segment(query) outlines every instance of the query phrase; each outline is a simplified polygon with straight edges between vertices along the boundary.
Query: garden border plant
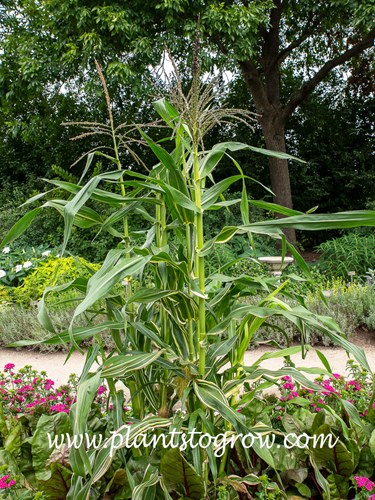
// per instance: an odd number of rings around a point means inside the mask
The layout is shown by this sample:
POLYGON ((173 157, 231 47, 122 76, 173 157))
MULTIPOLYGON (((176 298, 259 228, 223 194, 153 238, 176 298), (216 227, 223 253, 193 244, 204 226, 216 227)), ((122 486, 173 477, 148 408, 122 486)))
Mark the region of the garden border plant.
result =
MULTIPOLYGON (((261 201, 253 202, 286 217, 279 219, 252 223, 249 218, 247 183, 254 180, 244 174, 234 155, 241 150, 290 159, 288 155, 231 142, 218 144, 208 151, 202 148, 203 135, 218 121, 237 117, 239 113, 212 106, 212 86, 200 84, 197 60, 191 90, 186 98, 177 78, 177 98, 173 105, 164 98, 154 102, 155 109, 170 129, 174 148, 171 154, 139 127, 139 134, 155 154, 158 163, 145 174, 122 168, 119 150, 123 127, 114 125, 108 92, 100 69, 110 119, 109 124, 81 123, 85 133, 101 132, 113 138, 112 154, 99 149, 88 154, 85 175, 94 156, 100 154, 115 165, 115 170, 94 176, 84 185, 61 181, 49 181, 70 194, 69 200, 50 200, 27 213, 10 231, 2 243, 7 244, 21 234, 44 208, 54 208, 63 214, 65 223, 64 249, 74 225, 97 228, 119 237, 119 245, 109 252, 101 268, 89 278, 81 277, 59 286, 47 288, 39 305, 39 320, 52 336, 45 343, 69 342, 72 350, 81 350, 78 344, 83 339, 93 337, 93 345, 88 351, 78 387, 77 400, 70 413, 73 434, 83 434, 87 429, 87 418, 99 386, 105 381, 113 402, 112 426, 125 443, 134 443, 144 432, 197 431, 214 435, 225 432, 256 435, 273 432, 272 427, 260 418, 256 420, 240 409, 255 405, 258 392, 286 376, 292 376, 302 387, 315 391, 322 390, 302 373, 312 370, 293 367, 289 357, 298 352, 306 353, 306 336, 310 328, 319 330, 354 356, 364 369, 371 372, 363 350, 347 341, 331 319, 308 312, 300 296, 297 306, 291 307, 282 297, 290 295, 285 282, 280 284, 275 278, 244 276, 231 277, 217 271, 206 276, 205 260, 215 246, 225 243, 235 236, 269 235, 280 240, 283 256, 289 251, 307 276, 310 272, 294 246, 285 239, 282 228, 314 230, 375 225, 375 211, 349 212, 325 215, 307 214, 261 201), (251 366, 244 366, 244 355, 252 338, 265 321, 275 316, 284 316, 300 330, 301 345, 265 354, 251 366), (76 289, 83 294, 68 329, 58 334, 49 316, 46 301, 49 293, 76 289), (221 209, 233 203, 240 204, 242 224, 223 228, 216 236, 206 241, 203 221, 206 210, 221 209), (144 243, 136 246, 129 231, 128 218, 133 213, 142 214, 150 224, 144 243), (230 156, 239 173, 215 184, 213 172, 224 155, 230 156), (130 389, 134 420, 130 428, 123 418, 124 394, 116 385, 119 380, 130 389), (107 317, 100 325, 76 328, 74 320, 83 314, 107 317), (106 220, 84 204, 91 199, 109 205, 114 211, 106 220), (276 371, 260 368, 261 360, 284 356, 289 366, 276 371), (234 182, 242 182, 242 198, 226 202, 222 193, 234 182), (100 337, 102 330, 110 330, 116 347, 107 354, 100 337), (244 299, 255 290, 267 293, 257 305, 248 304, 244 299), (143 282, 144 272, 153 274, 153 284, 143 282), (118 186, 118 192, 101 188, 114 183, 118 186), (94 360, 99 360, 99 368, 94 368, 94 360)), ((223 493, 228 498, 264 483, 263 473, 278 487, 282 499, 289 484, 284 484, 277 463, 281 455, 255 444, 251 450, 239 445, 234 450, 228 445, 219 463, 212 447, 192 447, 185 451, 121 446, 115 455, 111 454, 114 435, 98 450, 72 449, 70 453, 72 474, 68 500, 101 498, 116 476, 127 491, 125 498, 141 499, 158 498, 217 498, 223 493), (140 472, 135 479, 131 472, 136 462, 140 472)), ((343 440, 359 422, 358 412, 351 403, 338 399, 342 413, 351 420, 348 425, 328 408, 310 429, 312 433, 322 428, 327 431, 330 422, 339 422, 343 440)), ((338 472, 320 473, 318 458, 309 450, 309 461, 318 488, 329 500, 347 477, 338 472)), ((317 351, 324 366, 314 372, 331 373, 329 362, 317 351)), ((374 391, 367 410, 371 417, 374 397, 374 391)), ((42 199, 42 193, 29 201, 34 202, 42 199)), ((17 346, 29 344, 18 341, 17 346)))

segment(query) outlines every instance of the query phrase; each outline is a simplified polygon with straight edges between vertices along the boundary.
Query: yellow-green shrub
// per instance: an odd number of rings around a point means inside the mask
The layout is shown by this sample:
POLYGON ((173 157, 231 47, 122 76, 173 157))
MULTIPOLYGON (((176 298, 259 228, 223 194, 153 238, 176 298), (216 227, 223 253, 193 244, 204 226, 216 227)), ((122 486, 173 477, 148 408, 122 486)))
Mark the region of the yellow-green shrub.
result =
MULTIPOLYGON (((66 257, 60 258, 56 257, 52 257, 47 260, 40 263, 37 268, 24 279, 22 286, 15 288, 13 293, 14 297, 13 301, 26 307, 37 301, 41 298, 46 287, 60 285, 80 277, 91 277, 90 269, 95 272, 100 268, 100 264, 91 264, 82 258, 74 257, 66 257)), ((58 294, 58 299, 60 300, 72 298, 76 295, 76 291, 63 292, 58 294)), ((56 300, 57 294, 52 294, 50 300, 56 300)))
POLYGON ((0 285, 0 309, 6 306, 12 302, 13 300, 11 289, 8 287, 7 287, 0 285))

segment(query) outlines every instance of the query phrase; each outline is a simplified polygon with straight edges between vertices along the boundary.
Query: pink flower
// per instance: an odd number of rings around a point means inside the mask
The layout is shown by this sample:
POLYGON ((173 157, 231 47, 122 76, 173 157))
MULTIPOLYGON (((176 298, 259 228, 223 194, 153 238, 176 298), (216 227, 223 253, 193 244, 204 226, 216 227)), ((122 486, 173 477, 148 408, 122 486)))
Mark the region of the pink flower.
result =
POLYGON ((335 379, 337 379, 341 378, 341 375, 336 373, 334 373, 332 374, 335 379))
POLYGON ((51 406, 51 411, 62 412, 69 413, 69 408, 67 408, 63 403, 59 403, 56 405, 51 406))
POLYGON ((290 376, 283 376, 282 379, 287 382, 291 382, 291 380, 292 380, 290 376))
POLYGON ((12 369, 16 366, 12 363, 9 363, 4 366, 4 371, 7 371, 12 369))
POLYGON ((20 377, 19 379, 15 379, 14 381, 15 385, 16 383, 17 385, 22 383, 22 379, 20 377))
POLYGON ((293 390, 295 386, 294 385, 293 383, 288 383, 288 382, 284 384, 283 384, 282 388, 286 389, 287 390, 293 390))
POLYGON ((362 387, 357 381, 353 380, 352 380, 348 382, 347 382, 345 387, 346 391, 350 386, 354 386, 354 387, 356 391, 360 391, 362 388, 362 387))
POLYGON ((20 393, 29 392, 34 390, 32 386, 30 385, 24 385, 26 386, 22 386, 19 390, 18 388, 18 393, 20 393))
POLYGON ((100 395, 106 392, 107 390, 107 388, 105 386, 101 385, 100 386, 98 389, 97 394, 100 395))
POLYGON ((7 480, 9 479, 10 475, 6 475, 0 478, 0 489, 6 489, 10 488, 16 484, 16 481, 14 480, 10 480, 8 483, 7 480))
POLYGON ((54 385, 54 381, 49 379, 47 379, 44 384, 44 389, 47 390, 52 389, 50 388, 54 385))
POLYGON ((334 393, 335 391, 335 390, 329 383, 325 383, 323 386, 326 391, 322 391, 322 394, 328 396, 331 394, 329 393, 334 393))
POLYGON ((370 479, 364 476, 354 476, 353 480, 354 480, 358 488, 365 488, 369 491, 370 491, 374 488, 375 484, 375 483, 369 480, 370 479))

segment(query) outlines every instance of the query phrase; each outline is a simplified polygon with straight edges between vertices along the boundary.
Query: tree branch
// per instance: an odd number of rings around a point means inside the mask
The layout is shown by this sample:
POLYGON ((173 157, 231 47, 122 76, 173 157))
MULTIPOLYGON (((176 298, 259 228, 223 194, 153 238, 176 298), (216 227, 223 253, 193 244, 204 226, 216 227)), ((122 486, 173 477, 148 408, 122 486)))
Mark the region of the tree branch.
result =
POLYGON ((256 107, 257 113, 262 114, 268 105, 268 100, 265 89, 260 76, 257 67, 252 61, 248 60, 246 61, 237 61, 240 67, 244 77, 246 83, 252 95, 256 107))
POLYGON ((338 56, 326 62, 315 74, 312 78, 303 84, 299 90, 293 93, 283 110, 283 117, 285 121, 294 111, 309 95, 315 88, 328 74, 332 69, 348 61, 352 58, 357 56, 373 45, 375 37, 375 27, 358 43, 338 56))
POLYGON ((275 63, 280 64, 283 62, 290 52, 291 52, 296 48, 300 46, 312 33, 312 31, 308 30, 282 50, 280 52, 275 63))

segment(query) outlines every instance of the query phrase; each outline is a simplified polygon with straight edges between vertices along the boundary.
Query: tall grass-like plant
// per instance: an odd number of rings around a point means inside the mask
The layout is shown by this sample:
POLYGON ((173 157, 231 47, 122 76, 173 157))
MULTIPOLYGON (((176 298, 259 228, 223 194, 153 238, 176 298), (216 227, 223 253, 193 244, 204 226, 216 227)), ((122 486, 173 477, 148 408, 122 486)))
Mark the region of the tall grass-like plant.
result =
MULTIPOLYGON (((249 218, 247 183, 251 181, 234 158, 235 152, 241 150, 285 158, 290 156, 233 142, 221 143, 208 150, 202 148, 204 133, 217 122, 241 115, 213 107, 209 90, 202 88, 196 71, 188 98, 178 88, 174 106, 164 98, 154 102, 154 108, 171 131, 172 153, 139 127, 140 138, 155 154, 156 164, 143 173, 123 168, 120 161, 121 128, 116 128, 111 117, 109 125, 85 124, 93 133, 97 129, 113 138, 112 152, 92 151, 89 155, 103 154, 114 164, 114 170, 95 176, 84 185, 61 181, 50 181, 70 195, 68 200, 54 200, 32 210, 15 225, 3 242, 3 246, 23 232, 44 207, 54 207, 65 217, 65 246, 73 225, 98 228, 118 237, 120 245, 109 252, 100 270, 92 274, 46 290, 39 306, 39 320, 52 335, 47 342, 70 342, 72 349, 79 349, 78 343, 85 338, 94 338, 93 347, 88 350, 75 404, 71 413, 72 430, 77 434, 86 432, 87 418, 98 387, 104 380, 108 385, 114 406, 109 427, 116 435, 107 434, 100 450, 72 449, 69 457, 73 474, 68 499, 102 498, 115 476, 124 488, 122 498, 144 499, 159 498, 217 498, 218 491, 224 489, 234 498, 265 471, 283 488, 272 451, 258 445, 256 440, 251 450, 238 443, 235 448, 229 446, 232 434, 267 434, 273 431, 260 416, 256 424, 238 410, 255 402, 257 392, 248 386, 257 381, 261 390, 287 374, 307 388, 318 390, 299 369, 290 367, 275 371, 261 369, 262 359, 290 356, 308 348, 304 341, 310 327, 320 330, 353 355, 370 372, 364 352, 345 340, 332 320, 309 313, 302 300, 293 308, 284 300, 285 284, 271 278, 243 275, 232 277, 220 272, 205 273, 205 261, 216 246, 229 242, 236 234, 251 238, 255 234, 265 234, 281 240, 283 255, 289 250, 307 274, 308 269, 294 247, 287 242, 282 227, 310 230, 375 224, 375 211, 366 211, 327 215, 309 215, 258 201, 258 206, 283 214, 286 218, 252 223, 249 218), (244 364, 245 353, 252 338, 269 317, 281 315, 291 321, 301 332, 301 345, 269 353, 250 366, 244 364), (211 435, 227 433, 222 439, 223 457, 216 457, 213 443, 207 447, 189 446, 184 450, 135 445, 144 433, 166 436, 170 432, 190 432, 194 430, 211 435), (229 201, 240 205, 243 224, 224 228, 211 239, 205 238, 204 219, 206 211, 224 209, 228 204, 222 194, 235 182, 243 184, 241 198, 229 201), (57 334, 44 302, 48 293, 72 288, 83 293, 67 331, 57 334), (132 214, 142 215, 150 224, 142 245, 135 245, 127 223, 132 214), (239 173, 215 184, 215 169, 224 155, 230 155, 239 173), (116 382, 121 382, 129 389, 134 418, 130 427, 123 412, 124 394, 116 382), (104 220, 86 204, 90 198, 112 207, 112 214, 104 220), (111 331, 116 348, 106 354, 100 334, 104 330, 111 331), (244 299, 256 289, 267 293, 259 304, 248 304, 244 299), (75 327, 76 319, 84 315, 89 319, 87 328, 75 327), (90 319, 99 316, 107 319, 90 327, 90 319), (93 368, 96 358, 101 366, 93 368), (118 447, 116 455, 112 445, 118 447)), ((317 470, 319 485, 329 496, 330 486, 317 470)), ((331 370, 328 361, 321 355, 326 370, 331 370)), ((345 408, 355 413, 355 408, 346 403, 345 408)), ((109 96, 104 86, 109 110, 109 96)))
POLYGON ((359 277, 364 280, 368 270, 375 267, 375 234, 367 234, 363 235, 352 233, 335 239, 330 240, 320 244, 317 249, 321 256, 319 265, 324 272, 332 277, 342 277, 349 280, 350 273, 353 272, 359 277))

